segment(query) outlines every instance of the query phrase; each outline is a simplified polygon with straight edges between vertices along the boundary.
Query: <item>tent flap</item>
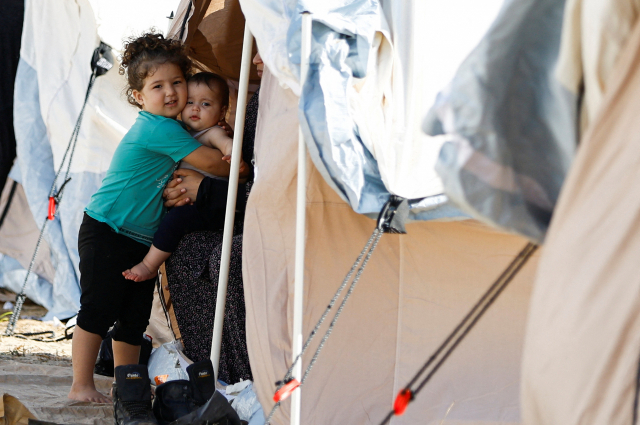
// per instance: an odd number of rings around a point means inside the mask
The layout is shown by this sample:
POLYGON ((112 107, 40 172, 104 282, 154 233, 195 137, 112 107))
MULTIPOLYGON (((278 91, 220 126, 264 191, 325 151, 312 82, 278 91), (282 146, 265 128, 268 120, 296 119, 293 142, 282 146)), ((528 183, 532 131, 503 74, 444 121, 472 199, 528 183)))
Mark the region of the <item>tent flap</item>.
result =
POLYGON ((538 242, 543 240, 562 184, 575 151, 577 119, 577 96, 564 88, 553 76, 558 57, 565 0, 541 1, 536 0, 516 1, 506 1, 491 29, 459 69, 447 90, 441 93, 432 113, 424 123, 425 132, 441 126, 447 140, 440 153, 436 167, 445 187, 445 192, 460 208, 474 217, 501 228, 518 233, 538 242), (441 123, 432 122, 435 116, 441 123))

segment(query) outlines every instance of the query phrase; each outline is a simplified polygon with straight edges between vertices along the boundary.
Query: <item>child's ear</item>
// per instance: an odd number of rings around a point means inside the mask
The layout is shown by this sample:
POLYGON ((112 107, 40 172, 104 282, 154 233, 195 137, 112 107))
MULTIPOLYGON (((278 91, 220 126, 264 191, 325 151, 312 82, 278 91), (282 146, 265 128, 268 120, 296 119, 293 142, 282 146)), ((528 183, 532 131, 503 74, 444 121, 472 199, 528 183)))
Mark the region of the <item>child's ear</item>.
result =
POLYGON ((132 95, 135 100, 141 107, 144 106, 144 100, 141 93, 138 91, 134 89, 133 91, 132 89, 132 95))

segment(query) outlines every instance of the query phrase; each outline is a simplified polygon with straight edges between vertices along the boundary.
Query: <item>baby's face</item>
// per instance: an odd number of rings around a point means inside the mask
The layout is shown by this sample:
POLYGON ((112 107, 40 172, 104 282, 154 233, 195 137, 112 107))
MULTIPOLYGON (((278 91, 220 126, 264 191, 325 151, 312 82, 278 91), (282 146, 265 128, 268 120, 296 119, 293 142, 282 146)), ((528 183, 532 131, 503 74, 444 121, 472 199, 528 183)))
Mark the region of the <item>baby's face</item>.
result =
POLYGON ((188 83, 188 93, 186 105, 181 114, 182 119, 192 130, 199 131, 214 126, 223 118, 226 111, 216 90, 211 90, 207 84, 188 83))

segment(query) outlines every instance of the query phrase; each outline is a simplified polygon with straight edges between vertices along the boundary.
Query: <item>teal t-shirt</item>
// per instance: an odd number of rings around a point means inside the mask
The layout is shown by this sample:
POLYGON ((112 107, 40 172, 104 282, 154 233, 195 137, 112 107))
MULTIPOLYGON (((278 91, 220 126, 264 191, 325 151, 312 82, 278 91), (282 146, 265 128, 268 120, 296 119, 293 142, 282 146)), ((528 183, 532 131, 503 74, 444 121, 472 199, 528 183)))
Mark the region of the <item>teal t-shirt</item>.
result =
POLYGON ((176 120, 141 111, 134 124, 117 147, 108 170, 100 188, 91 198, 85 210, 88 215, 97 220, 106 223, 116 231, 132 238, 149 246, 166 210, 163 204, 162 193, 165 186, 176 166, 176 163, 202 145, 191 136, 176 120))

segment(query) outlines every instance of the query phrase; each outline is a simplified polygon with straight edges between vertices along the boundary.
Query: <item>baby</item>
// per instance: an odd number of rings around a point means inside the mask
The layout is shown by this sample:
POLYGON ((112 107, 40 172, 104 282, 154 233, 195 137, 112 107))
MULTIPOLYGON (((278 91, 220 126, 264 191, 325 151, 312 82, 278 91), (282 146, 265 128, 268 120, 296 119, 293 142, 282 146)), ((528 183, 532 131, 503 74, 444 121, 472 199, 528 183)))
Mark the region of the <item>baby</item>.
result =
MULTIPOLYGON (((233 142, 225 130, 217 124, 224 120, 229 102, 229 89, 225 79, 215 74, 202 71, 187 80, 188 97, 186 105, 181 114, 182 121, 190 127, 192 136, 205 146, 219 150, 222 158, 213 166, 216 170, 213 174, 199 170, 183 161, 180 167, 194 169, 209 177, 227 179, 229 175, 229 165, 233 142)), ((155 277, 161 264, 174 252, 183 236, 188 233, 201 230, 217 230, 224 226, 224 217, 213 217, 200 211, 196 205, 184 205, 170 210, 164 217, 154 236, 153 244, 142 262, 123 272, 124 278, 140 282, 155 277)), ((240 177, 246 177, 248 168, 241 159, 240 177)))
MULTIPOLYGON (((218 149, 223 155, 222 159, 229 162, 232 149, 232 140, 224 129, 216 124, 224 120, 229 104, 229 88, 225 80, 217 74, 206 72, 201 72, 188 79, 188 99, 185 107, 181 114, 182 121, 190 127, 192 136, 205 146, 218 149)), ((216 175, 199 170, 187 163, 182 162, 180 168, 194 169, 209 177, 227 179, 229 171, 225 169, 228 165, 221 163, 221 172, 216 175)), ((245 165, 241 163, 241 172, 245 165)))

